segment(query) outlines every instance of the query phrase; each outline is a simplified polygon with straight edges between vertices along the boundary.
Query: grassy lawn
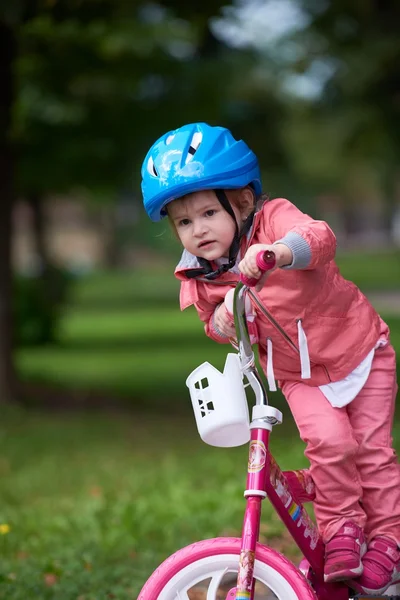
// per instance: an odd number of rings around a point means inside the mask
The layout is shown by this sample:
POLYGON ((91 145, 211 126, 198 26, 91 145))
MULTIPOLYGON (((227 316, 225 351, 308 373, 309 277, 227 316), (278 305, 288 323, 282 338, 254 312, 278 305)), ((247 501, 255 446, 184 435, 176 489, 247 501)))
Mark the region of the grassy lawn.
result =
MULTIPOLYGON (((243 493, 248 448, 217 449, 206 446, 199 440, 193 419, 144 419, 132 415, 109 415, 50 416, 38 413, 10 412, 2 420, 0 431, 2 442, 0 458, 1 485, 0 522, 3 533, 0 537, 0 598, 8 600, 45 599, 70 600, 135 599, 143 583, 158 563, 178 548, 199 539, 221 535, 239 535, 244 511, 243 493), (10 531, 4 534, 6 524, 10 531)), ((274 451, 283 468, 303 466, 302 444, 298 442, 289 419, 287 424, 276 430, 274 451), (290 434, 291 444, 286 443, 290 434)), ((265 502, 263 516, 262 537, 295 558, 298 554, 287 538, 283 537, 280 522, 265 502)))
MULTIPOLYGON (((13 411, 3 414, 0 430, 1 439, 0 470, 2 482, 0 493, 0 598, 6 600, 82 600, 135 599, 143 583, 159 563, 178 548, 203 538, 225 535, 240 535, 244 506, 243 494, 248 448, 216 449, 205 445, 199 440, 193 419, 143 418, 133 414, 113 415, 51 415, 13 411)), ((272 451, 283 469, 305 467, 302 444, 298 439, 291 420, 288 416, 283 425, 275 428, 272 438, 272 451)), ((297 561, 299 554, 266 501, 263 506, 261 539, 297 561)), ((395 430, 395 446, 400 450, 400 423, 395 430)))
POLYGON ((369 290, 398 290, 400 287, 400 252, 386 251, 379 251, 368 253, 342 253, 339 251, 337 255, 336 261, 344 277, 359 286, 361 290, 365 292, 369 290))
POLYGON ((66 312, 61 324, 60 344, 55 346, 19 349, 16 358, 20 372, 24 380, 46 383, 66 389, 88 389, 125 398, 135 403, 139 400, 151 400, 159 405, 172 400, 176 403, 186 394, 185 380, 191 371, 206 359, 221 368, 231 346, 215 344, 204 335, 201 324, 192 309, 180 314, 179 310, 167 307, 156 311, 141 308, 135 311, 124 309, 119 310, 99 309, 90 313, 84 309, 72 308, 66 312))

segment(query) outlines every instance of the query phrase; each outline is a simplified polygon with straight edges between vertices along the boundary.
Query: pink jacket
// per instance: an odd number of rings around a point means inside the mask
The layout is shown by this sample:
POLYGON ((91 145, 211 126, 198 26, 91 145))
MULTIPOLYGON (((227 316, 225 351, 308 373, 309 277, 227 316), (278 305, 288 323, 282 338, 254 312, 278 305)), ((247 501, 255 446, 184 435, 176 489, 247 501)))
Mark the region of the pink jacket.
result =
MULTIPOLYGON (((381 335, 388 335, 388 329, 367 299, 355 285, 342 277, 334 260, 336 248, 336 238, 326 222, 315 220, 303 213, 287 200, 279 198, 264 203, 256 213, 250 234, 243 241, 241 251, 242 255, 249 245, 257 243, 269 244, 291 236, 305 246, 310 255, 308 265, 304 268, 290 268, 278 269, 271 273, 262 290, 256 294, 252 289, 250 296, 255 310, 259 341, 259 354, 261 365, 267 370, 267 347, 273 358, 273 372, 276 379, 281 382, 287 380, 304 382, 311 386, 317 386, 340 380, 352 372, 373 348, 381 335), (257 305, 257 299, 267 309, 268 316, 262 313, 257 305)), ((228 290, 234 287, 240 276, 229 271, 213 281, 208 281, 203 278, 188 279, 184 276, 186 268, 196 266, 196 258, 189 254, 190 259, 177 266, 175 274, 181 281, 180 305, 183 310, 194 303, 201 320, 205 323, 206 335, 221 343, 229 342, 228 338, 220 337, 212 325, 212 318, 215 307, 222 302, 228 290)))

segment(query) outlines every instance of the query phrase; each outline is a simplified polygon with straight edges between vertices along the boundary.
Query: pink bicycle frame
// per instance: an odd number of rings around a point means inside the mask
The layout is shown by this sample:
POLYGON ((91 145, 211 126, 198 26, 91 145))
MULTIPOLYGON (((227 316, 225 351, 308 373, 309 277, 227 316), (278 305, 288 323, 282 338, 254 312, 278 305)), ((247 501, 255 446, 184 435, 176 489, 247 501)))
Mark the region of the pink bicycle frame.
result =
POLYGON ((255 366, 254 355, 249 338, 245 313, 244 298, 247 291, 247 285, 253 285, 255 281, 247 280, 246 284, 240 283, 236 286, 234 298, 234 314, 238 345, 242 369, 256 396, 256 407, 251 425, 251 434, 246 491, 244 495, 247 499, 243 527, 239 569, 236 589, 229 591, 228 598, 233 598, 235 593, 236 600, 254 600, 254 591, 255 581, 253 577, 256 547, 259 536, 262 500, 267 497, 299 547, 309 565, 307 576, 319 600, 349 600, 349 587, 344 584, 325 584, 323 578, 324 556, 324 545, 320 537, 316 526, 309 516, 302 504, 301 500, 312 500, 312 480, 308 477, 311 489, 307 494, 307 471, 282 473, 269 450, 269 438, 273 425, 280 421, 274 416, 274 409, 269 407, 266 392, 255 366))
POLYGON ((327 584, 323 582, 324 546, 317 529, 299 499, 302 490, 304 499, 313 499, 303 487, 301 479, 304 472, 299 472, 299 478, 295 471, 282 472, 269 451, 269 443, 270 429, 256 426, 252 430, 249 455, 247 482, 245 494, 247 501, 243 526, 242 541, 239 570, 236 591, 236 600, 254 600, 254 581, 253 576, 256 546, 259 534, 262 500, 267 497, 297 544, 310 566, 310 579, 319 600, 349 600, 349 588, 343 584, 327 584), (296 496, 296 486, 299 490, 296 496), (289 479, 293 481, 291 486, 289 479))

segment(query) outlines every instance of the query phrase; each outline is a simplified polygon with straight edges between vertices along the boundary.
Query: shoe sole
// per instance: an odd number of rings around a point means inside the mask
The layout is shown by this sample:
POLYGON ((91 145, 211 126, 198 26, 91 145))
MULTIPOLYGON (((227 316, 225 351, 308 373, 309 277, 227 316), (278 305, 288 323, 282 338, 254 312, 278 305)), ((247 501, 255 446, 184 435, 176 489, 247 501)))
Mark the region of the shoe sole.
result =
MULTIPOLYGON (((392 581, 384 587, 383 587, 379 589, 372 589, 361 586, 360 587, 364 593, 371 595, 377 596, 378 595, 384 594, 390 587, 400 583, 400 580, 396 574, 396 577, 394 581, 392 581)), ((399 596, 393 596, 393 598, 396 597, 396 598, 399 596)))

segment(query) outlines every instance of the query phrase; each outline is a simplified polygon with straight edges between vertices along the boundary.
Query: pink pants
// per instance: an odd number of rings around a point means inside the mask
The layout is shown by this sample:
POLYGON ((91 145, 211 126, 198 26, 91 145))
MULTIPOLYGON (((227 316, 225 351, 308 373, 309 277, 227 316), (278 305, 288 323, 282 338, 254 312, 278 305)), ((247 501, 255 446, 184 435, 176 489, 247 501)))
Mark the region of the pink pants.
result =
POLYGON ((369 541, 378 535, 388 537, 400 544, 400 466, 392 446, 392 429, 397 389, 395 351, 389 344, 376 350, 369 377, 364 387, 353 401, 343 408, 334 408, 318 388, 309 386, 299 382, 283 382, 282 389, 295 420, 302 439, 307 444, 305 454, 310 462, 311 473, 316 486, 315 515, 324 542, 328 541, 347 520, 353 521, 363 528, 369 541))

